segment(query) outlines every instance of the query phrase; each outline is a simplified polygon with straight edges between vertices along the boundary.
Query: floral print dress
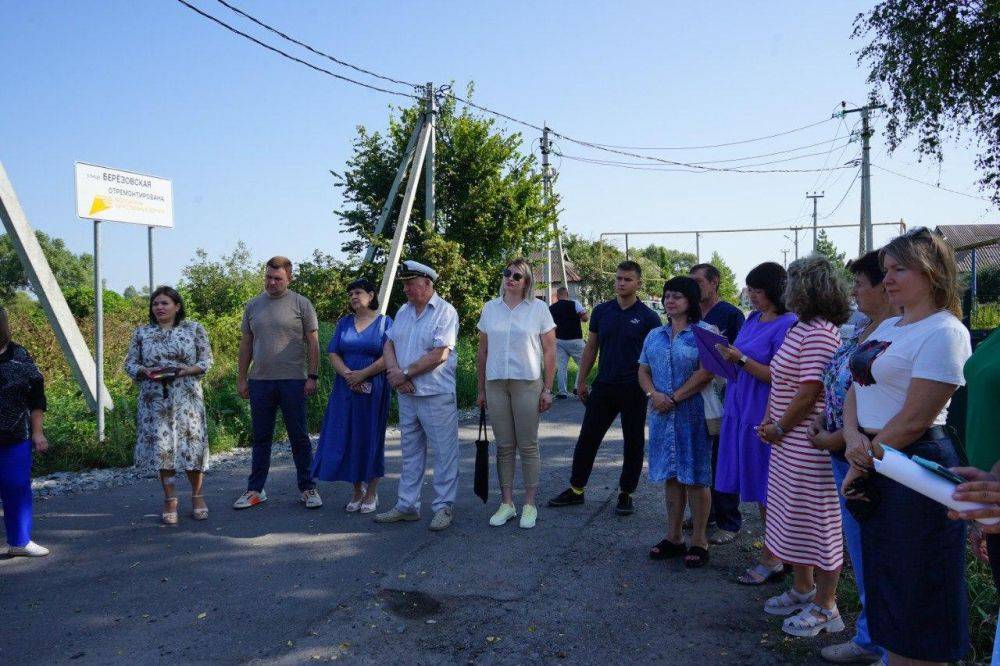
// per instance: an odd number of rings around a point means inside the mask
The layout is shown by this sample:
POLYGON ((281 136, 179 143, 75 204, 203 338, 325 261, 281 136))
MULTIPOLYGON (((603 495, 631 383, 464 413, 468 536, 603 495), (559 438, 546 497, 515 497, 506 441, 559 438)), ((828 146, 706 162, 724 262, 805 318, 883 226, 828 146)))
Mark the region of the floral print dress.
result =
POLYGON ((134 331, 124 369, 139 385, 137 420, 137 436, 134 459, 137 467, 146 471, 169 470, 181 472, 208 470, 209 456, 205 410, 200 376, 185 376, 175 379, 167 385, 139 377, 140 368, 161 367, 196 366, 207 372, 214 361, 205 329, 196 322, 184 321, 167 331, 156 324, 141 326, 134 331))

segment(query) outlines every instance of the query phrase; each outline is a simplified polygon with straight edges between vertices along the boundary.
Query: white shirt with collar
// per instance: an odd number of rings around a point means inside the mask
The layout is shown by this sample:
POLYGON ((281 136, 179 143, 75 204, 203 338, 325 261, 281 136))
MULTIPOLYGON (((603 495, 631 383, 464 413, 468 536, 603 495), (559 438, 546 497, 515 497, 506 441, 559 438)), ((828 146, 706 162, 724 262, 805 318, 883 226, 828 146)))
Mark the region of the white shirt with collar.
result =
POLYGON ((407 302, 400 307, 394 319, 393 325, 385 334, 393 342, 399 367, 404 370, 434 348, 447 347, 451 350, 446 361, 431 371, 412 378, 416 396, 454 394, 456 390, 457 357, 454 352, 459 330, 459 320, 456 309, 435 292, 418 317, 413 305, 407 302))
POLYGON ((527 298, 513 308, 509 308, 501 297, 490 301, 485 305, 476 328, 487 336, 486 380, 506 379, 535 380, 540 379, 543 354, 540 336, 556 328, 547 304, 536 298, 527 298))

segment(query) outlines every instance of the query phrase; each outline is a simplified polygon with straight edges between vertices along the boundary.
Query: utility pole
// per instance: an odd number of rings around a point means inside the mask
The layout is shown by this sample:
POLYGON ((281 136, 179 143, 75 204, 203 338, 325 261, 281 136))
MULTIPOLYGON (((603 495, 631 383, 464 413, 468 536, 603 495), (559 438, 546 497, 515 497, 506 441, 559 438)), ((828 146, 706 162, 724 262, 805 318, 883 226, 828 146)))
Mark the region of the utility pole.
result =
POLYGON ((781 251, 783 254, 783 267, 787 269, 787 257, 789 250, 787 249, 782 249, 781 251))
MULTIPOLYGON (((541 143, 543 186, 543 203, 548 207, 552 194, 552 175, 549 157, 551 150, 549 135, 550 129, 544 124, 541 143)), ((556 251, 558 252, 561 276, 561 286, 568 288, 568 282, 565 263, 565 259, 557 217, 553 217, 553 232, 555 237, 556 251)), ((548 292, 546 300, 547 304, 551 303, 551 292, 553 267, 552 262, 552 242, 547 245, 545 268, 545 276, 548 292)))
POLYGON ((436 233, 435 184, 435 161, 436 135, 435 116, 437 112, 437 103, 433 83, 429 82, 426 84, 427 98, 426 122, 429 127, 428 147, 425 158, 425 223, 432 233, 436 233))
POLYGON ((857 112, 861 114, 862 124, 862 133, 861 198, 860 209, 859 257, 874 248, 871 209, 870 171, 870 139, 873 133, 870 123, 870 115, 871 111, 885 108, 885 105, 868 105, 852 109, 846 109, 846 102, 842 102, 842 109, 841 116, 857 112))
POLYGON ((695 235, 696 245, 696 263, 701 263, 700 246, 700 233, 696 231, 695 235))
POLYGON ((818 233, 817 220, 817 199, 825 197, 825 191, 819 194, 814 193, 811 195, 807 193, 805 198, 812 199, 813 203, 813 226, 812 230, 813 240, 813 252, 815 252, 817 247, 817 237, 818 233))

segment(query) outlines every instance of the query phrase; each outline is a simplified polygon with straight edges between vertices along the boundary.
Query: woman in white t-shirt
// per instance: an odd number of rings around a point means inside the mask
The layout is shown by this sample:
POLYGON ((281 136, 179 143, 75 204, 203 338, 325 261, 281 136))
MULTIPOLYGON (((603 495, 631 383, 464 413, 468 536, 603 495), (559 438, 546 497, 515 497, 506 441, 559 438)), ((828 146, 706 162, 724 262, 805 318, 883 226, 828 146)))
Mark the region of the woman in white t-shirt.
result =
POLYGON ((951 467, 959 464, 958 448, 944 427, 952 394, 964 382, 963 365, 971 354, 970 335, 961 322, 954 253, 944 240, 921 226, 893 240, 881 251, 885 290, 892 305, 903 309, 903 316, 886 319, 857 347, 850 360, 853 383, 844 403, 844 432, 850 469, 842 487, 849 509, 860 522, 867 612, 871 640, 888 650, 890 665, 906 659, 927 662, 957 662, 968 650, 968 624, 965 579, 965 524, 948 520, 946 507, 872 471, 872 457, 882 458, 883 445, 951 467))
POLYGON ((502 499, 500 506, 490 520, 492 526, 501 526, 518 515, 512 499, 516 453, 520 453, 525 494, 520 524, 522 528, 534 528, 537 516, 535 500, 540 470, 538 439, 539 414, 550 408, 552 401, 551 387, 555 371, 555 324, 546 303, 534 297, 532 269, 525 259, 518 258, 510 262, 503 272, 501 296, 486 304, 478 322, 479 340, 477 355, 478 392, 477 406, 486 407, 497 445, 497 463, 502 499))

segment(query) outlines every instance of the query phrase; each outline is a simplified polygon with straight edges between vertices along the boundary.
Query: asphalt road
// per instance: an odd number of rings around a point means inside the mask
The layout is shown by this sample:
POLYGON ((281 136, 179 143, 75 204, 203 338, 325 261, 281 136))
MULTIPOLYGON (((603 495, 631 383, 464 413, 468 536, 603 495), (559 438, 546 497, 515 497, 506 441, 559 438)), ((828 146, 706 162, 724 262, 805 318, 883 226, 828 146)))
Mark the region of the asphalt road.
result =
MULTIPOLYGON (((289 456, 277 457, 268 485, 269 502, 249 510, 235 512, 229 506, 245 487, 246 469, 224 470, 209 474, 204 491, 212 512, 208 522, 188 518, 189 494, 181 484, 181 525, 171 528, 158 523, 161 493, 156 480, 143 480, 129 486, 36 501, 35 540, 53 549, 50 558, 0 560, 0 663, 212 663, 344 661, 370 663, 748 663, 759 664, 817 662, 818 641, 784 638, 779 620, 762 613, 763 600, 781 587, 745 588, 732 583, 732 575, 752 559, 755 519, 737 543, 713 549, 711 563, 704 570, 686 570, 679 561, 653 562, 645 552, 663 536, 663 491, 643 478, 632 517, 617 517, 613 510, 621 458, 621 434, 615 426, 601 450, 584 505, 554 510, 541 506, 537 528, 523 531, 514 520, 501 529, 487 525, 497 499, 484 506, 471 492, 475 425, 462 426, 462 480, 453 526, 440 534, 427 531, 431 487, 426 488, 423 522, 376 526, 369 517, 342 511, 350 493, 348 484, 319 484, 326 506, 313 512, 299 505, 289 456)), ((564 489, 583 407, 571 400, 558 402, 542 423, 542 500, 564 489)), ((387 475, 380 492, 383 509, 393 504, 399 467, 398 439, 387 441, 387 475)))

